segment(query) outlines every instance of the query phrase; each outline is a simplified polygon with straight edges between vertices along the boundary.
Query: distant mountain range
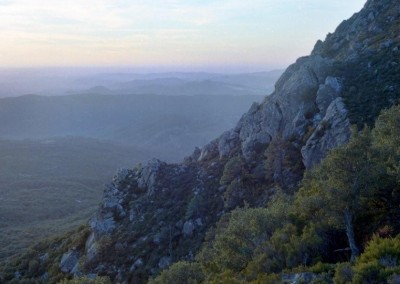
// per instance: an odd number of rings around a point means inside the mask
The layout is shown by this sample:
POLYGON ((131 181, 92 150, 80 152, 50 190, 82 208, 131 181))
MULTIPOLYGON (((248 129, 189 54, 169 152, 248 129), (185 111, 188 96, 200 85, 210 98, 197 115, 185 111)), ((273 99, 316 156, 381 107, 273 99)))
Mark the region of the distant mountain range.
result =
POLYGON ((266 95, 273 91, 274 84, 284 70, 277 70, 265 72, 233 74, 203 73, 185 73, 181 72, 159 73, 150 73, 146 74, 122 72, 109 73, 103 70, 45 69, 36 69, 14 70, 0 69, 0 97, 18 96, 28 94, 51 95, 82 94, 137 94, 176 95, 266 95))

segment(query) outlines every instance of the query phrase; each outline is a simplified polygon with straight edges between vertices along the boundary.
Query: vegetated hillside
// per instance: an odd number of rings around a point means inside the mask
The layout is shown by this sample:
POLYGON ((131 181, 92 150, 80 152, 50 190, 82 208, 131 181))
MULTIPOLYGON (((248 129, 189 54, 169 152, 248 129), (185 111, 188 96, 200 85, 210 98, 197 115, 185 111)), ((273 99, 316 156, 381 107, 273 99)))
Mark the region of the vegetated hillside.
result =
POLYGON ((142 148, 165 160, 172 161, 178 161, 190 153, 194 147, 203 145, 223 131, 232 127, 246 109, 255 101, 260 101, 262 97, 254 96, 162 96, 144 95, 140 96, 122 95, 109 96, 92 94, 94 95, 84 95, 49 97, 31 95, 14 98, 0 99, 0 137, 4 139, 43 139, 64 136, 79 136, 113 141, 142 148))
POLYGON ((369 0, 362 11, 343 23, 323 42, 318 42, 311 55, 299 59, 285 71, 276 84, 275 91, 260 104, 255 103, 234 128, 200 149, 196 150, 180 164, 169 164, 155 160, 131 170, 121 170, 105 190, 102 204, 86 226, 62 238, 37 245, 24 255, 2 268, 4 281, 34 281, 40 279, 53 283, 63 278, 106 276, 115 281, 130 283, 145 283, 151 278, 154 283, 310 283, 314 281, 330 283, 397 283, 400 272, 399 238, 386 238, 400 233, 398 224, 399 158, 399 108, 393 108, 377 119, 375 130, 351 131, 351 122, 367 121, 372 125, 382 108, 395 103, 400 96, 398 85, 399 72, 396 66, 400 44, 399 33, 400 3, 396 0, 369 0), (380 96, 385 103, 374 105, 372 113, 356 106, 350 99, 360 91, 363 95, 365 109, 380 96), (357 65, 359 59, 380 66, 374 77, 367 69, 370 65, 357 65), (365 73, 371 82, 365 83, 356 75, 365 73))
POLYGON ((85 222, 94 212, 101 199, 104 183, 112 177, 118 167, 125 167, 151 158, 151 153, 131 146, 123 146, 87 138, 70 137, 36 141, 30 140, 16 141, 0 140, 0 200, 2 204, 0 208, 0 259, 3 260, 7 257, 21 253, 34 243, 39 241, 46 237, 57 235, 72 229, 85 222))

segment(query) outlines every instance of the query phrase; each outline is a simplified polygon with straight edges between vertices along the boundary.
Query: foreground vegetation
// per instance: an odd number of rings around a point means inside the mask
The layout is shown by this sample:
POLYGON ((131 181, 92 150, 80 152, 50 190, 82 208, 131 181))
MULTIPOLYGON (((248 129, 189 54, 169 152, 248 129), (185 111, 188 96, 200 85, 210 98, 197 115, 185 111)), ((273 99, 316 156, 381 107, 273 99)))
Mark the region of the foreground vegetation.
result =
POLYGON ((377 120, 373 131, 366 127, 360 132, 354 129, 352 139, 348 144, 331 151, 323 162, 305 175, 300 190, 293 195, 279 191, 265 208, 238 208, 222 218, 214 229, 209 232, 202 249, 194 262, 178 262, 149 282, 157 283, 281 283, 292 274, 300 275, 304 271, 313 273, 313 283, 398 283, 400 276, 400 211, 399 207, 400 193, 400 105, 383 112, 377 120))

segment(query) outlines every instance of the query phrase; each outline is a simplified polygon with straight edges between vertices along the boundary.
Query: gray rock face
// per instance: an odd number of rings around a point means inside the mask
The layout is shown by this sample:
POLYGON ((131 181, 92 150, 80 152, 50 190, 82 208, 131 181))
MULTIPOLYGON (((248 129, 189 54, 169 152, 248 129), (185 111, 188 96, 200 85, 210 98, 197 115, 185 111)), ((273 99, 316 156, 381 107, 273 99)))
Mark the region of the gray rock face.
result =
POLYGON ((86 241, 85 246, 85 253, 88 260, 89 261, 90 261, 96 257, 97 253, 97 245, 96 241, 95 234, 92 232, 86 241))
POLYGON ((113 183, 117 186, 121 185, 127 178, 131 177, 132 173, 132 171, 131 170, 120 168, 122 169, 118 169, 116 174, 114 175, 113 179, 113 183))
POLYGON ((195 223, 194 225, 193 221, 189 220, 184 223, 182 233, 183 233, 185 237, 190 237, 192 236, 195 229, 195 223))
POLYGON ((129 186, 126 181, 134 176, 134 171, 123 169, 119 169, 113 179, 113 182, 107 185, 104 190, 102 204, 95 214, 89 221, 89 225, 91 232, 85 244, 85 252, 88 260, 91 260, 95 258, 97 254, 97 242, 102 236, 112 234, 118 224, 118 220, 127 216, 127 211, 123 208, 122 203, 127 193, 126 190, 129 190, 129 186))
POLYGON ((139 268, 143 266, 144 264, 143 260, 140 258, 138 259, 134 262, 130 268, 130 272, 132 272, 139 268))
POLYGON ((323 281, 324 279, 324 277, 313 273, 308 272, 304 272, 302 273, 290 274, 286 274, 282 275, 282 283, 287 284, 295 284, 308 283, 312 283, 317 280, 323 281))
POLYGON ((333 34, 329 34, 325 40, 323 49, 318 43, 314 48, 312 54, 322 54, 341 61, 346 61, 356 59, 363 55, 370 54, 377 51, 378 49, 389 48, 392 44, 390 40, 386 38, 389 23, 400 16, 400 2, 391 0, 368 0, 363 8, 360 12, 355 14, 349 19, 341 23, 333 34), (378 41, 369 39, 381 35, 378 41), (384 21, 376 20, 384 16, 384 21))
POLYGON ((348 123, 345 119, 344 105, 338 101, 331 106, 332 102, 341 96, 342 86, 340 79, 328 75, 333 72, 333 60, 314 55, 298 59, 296 63, 290 66, 283 74, 276 84, 274 93, 269 96, 260 104, 254 103, 246 114, 244 114, 235 128, 222 134, 218 139, 210 143, 203 148, 198 160, 203 161, 218 156, 222 158, 228 156, 232 149, 240 148, 243 156, 246 160, 250 160, 268 145, 274 137, 281 137, 286 140, 294 138, 301 139, 312 127, 316 129, 315 133, 304 148, 304 160, 307 167, 319 162, 327 150, 347 141, 348 137, 348 130, 343 130, 341 134, 339 128, 343 126, 348 127, 348 123), (327 123, 336 126, 322 136, 322 141, 317 141, 322 130, 327 123), (334 116, 340 113, 340 117, 334 116), (323 119, 323 125, 319 125, 323 119))
MULTIPOLYGON (((317 55, 301 58, 287 69, 276 84, 274 93, 269 96, 260 104, 254 103, 248 112, 243 115, 236 128, 223 134, 217 139, 219 148, 215 149, 215 141, 204 147, 200 160, 207 156, 218 151, 220 157, 227 156, 230 151, 237 146, 240 146, 243 155, 248 161, 264 146, 270 143, 271 139, 279 135, 285 138, 293 136, 300 136, 304 134, 311 120, 319 110, 316 102, 320 85, 334 94, 340 92, 340 87, 337 79, 328 76, 333 64, 330 60, 317 55)), ((323 104, 327 104, 326 108, 335 97, 335 95, 321 91, 319 101, 320 99, 321 109, 323 104)))
POLYGON ((218 142, 219 141, 215 140, 210 143, 204 146, 201 151, 198 161, 205 161, 213 158, 219 155, 218 148, 218 142))
POLYGON ((72 251, 69 251, 62 256, 59 267, 60 267, 61 271, 65 273, 71 273, 73 274, 77 272, 78 270, 79 263, 79 258, 80 256, 78 252, 74 250, 70 250, 72 251))
POLYGON ((124 197, 124 192, 120 190, 114 183, 107 185, 105 190, 103 194, 103 202, 100 209, 93 218, 89 221, 89 225, 97 238, 105 234, 109 234, 113 231, 116 226, 116 219, 124 217, 126 213, 121 204, 124 197))
POLYGON ((239 136, 237 132, 233 130, 230 130, 221 135, 218 140, 218 149, 220 157, 221 158, 229 155, 229 154, 234 147, 238 144, 239 136))
POLYGON ((115 219, 111 216, 107 218, 93 218, 89 223, 90 227, 96 232, 97 236, 101 236, 107 234, 112 233, 115 227, 116 227, 116 223, 115 219))
MULTIPOLYGON (((274 97, 278 106, 282 113, 281 131, 282 133, 282 137, 287 138, 294 135, 302 135, 304 132, 304 123, 300 123, 299 118, 310 119, 317 111, 315 103, 317 92, 319 85, 323 83, 331 70, 331 61, 318 56, 311 56, 309 57, 301 58, 290 68, 294 69, 289 79, 285 82, 278 82, 276 85, 276 94, 274 97)), ((275 119, 274 117, 269 117, 265 123, 266 124, 275 119)))
POLYGON ((255 153, 258 145, 266 144, 271 141, 271 130, 278 130, 280 122, 279 120, 281 112, 274 104, 267 105, 269 112, 274 114, 277 119, 274 121, 270 121, 273 122, 278 121, 279 124, 269 125, 277 129, 269 129, 263 128, 262 122, 265 120, 264 115, 264 111, 259 110, 262 107, 255 103, 246 114, 243 115, 237 126, 235 130, 239 133, 241 147, 243 155, 246 159, 250 159, 255 153))
POLYGON ((308 170, 318 163, 325 157, 328 150, 343 144, 347 142, 351 135, 350 124, 347 115, 347 111, 341 97, 339 97, 330 104, 326 112, 326 115, 310 137, 301 151, 303 158, 303 163, 308 170))
POLYGON ((172 262, 172 261, 171 257, 164 256, 166 257, 162 257, 159 262, 158 265, 160 269, 164 269, 170 266, 172 262))
POLYGON ((342 89, 342 85, 339 80, 338 78, 333 78, 335 77, 328 76, 325 81, 325 84, 319 86, 319 88, 317 92, 316 103, 320 112, 320 115, 323 116, 326 114, 326 111, 329 106, 333 100, 340 96, 342 89))
POLYGON ((164 163, 157 159, 151 159, 146 166, 141 169, 139 173, 139 177, 137 179, 138 187, 142 189, 147 189, 147 191, 148 195, 152 195, 155 193, 157 186, 156 188, 156 183, 157 173, 160 167, 164 163))

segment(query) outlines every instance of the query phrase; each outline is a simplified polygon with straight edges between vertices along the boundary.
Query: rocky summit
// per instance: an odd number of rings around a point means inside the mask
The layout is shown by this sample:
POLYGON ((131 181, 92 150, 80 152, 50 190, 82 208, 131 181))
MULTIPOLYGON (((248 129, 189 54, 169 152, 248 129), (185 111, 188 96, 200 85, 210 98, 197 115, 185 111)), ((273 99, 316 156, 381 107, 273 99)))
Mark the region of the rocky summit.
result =
POLYGON ((288 68, 276 83, 275 90, 260 103, 254 103, 247 113, 242 116, 236 127, 224 133, 201 149, 196 150, 180 164, 168 164, 156 159, 132 169, 119 170, 110 184, 106 186, 102 202, 94 216, 89 220, 88 225, 62 238, 35 247, 29 254, 30 259, 37 259, 37 269, 31 271, 21 265, 21 269, 2 274, 5 279, 18 278, 45 279, 50 282, 71 276, 107 276, 122 283, 145 283, 150 277, 155 276, 175 262, 182 260, 193 260, 204 240, 213 234, 213 228, 217 221, 222 222, 226 213, 237 207, 257 207, 265 205, 278 190, 291 194, 297 190, 305 170, 311 170, 326 156, 329 150, 347 142, 351 135, 351 124, 361 127, 365 124, 372 125, 381 110, 394 104, 400 96, 400 2, 396 0, 369 0, 361 11, 339 25, 335 32, 327 36, 325 41, 318 41, 310 55, 300 58, 288 68), (42 255, 48 255, 45 260, 41 260, 42 255))

